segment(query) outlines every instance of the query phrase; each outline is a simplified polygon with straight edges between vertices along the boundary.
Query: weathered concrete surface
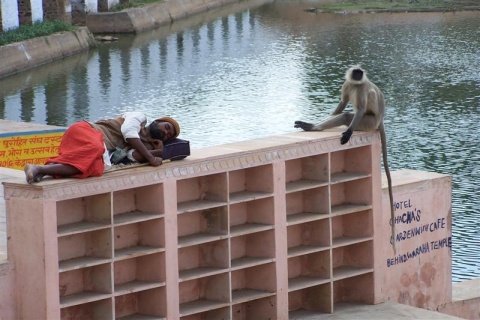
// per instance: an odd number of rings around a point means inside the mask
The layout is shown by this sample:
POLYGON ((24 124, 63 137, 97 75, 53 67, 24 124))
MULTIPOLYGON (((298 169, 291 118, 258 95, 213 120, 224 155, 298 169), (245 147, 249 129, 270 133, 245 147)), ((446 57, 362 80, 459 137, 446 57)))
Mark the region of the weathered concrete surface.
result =
POLYGON ((0 46, 0 55, 1 59, 0 68, 0 78, 8 76, 28 69, 40 65, 86 50, 96 46, 95 40, 91 32, 85 27, 81 27, 71 32, 64 32, 53 34, 49 36, 34 38, 23 42, 15 43, 4 46, 0 46))
POLYGON ((425 320, 457 320, 462 319, 457 317, 443 314, 438 312, 426 310, 392 302, 387 302, 375 305, 363 305, 348 303, 340 303, 336 304, 335 313, 322 315, 322 317, 304 312, 289 318, 289 320, 316 320, 320 319, 331 320, 357 320, 361 319, 376 320, 383 320, 387 319, 392 320, 410 320, 414 319, 425 320))
POLYGON ((188 17, 224 6, 237 3, 244 5, 246 9, 250 6, 270 2, 273 0, 255 0, 251 1, 227 0, 171 0, 165 2, 157 3, 142 7, 125 9, 119 12, 91 13, 86 16, 86 24, 90 31, 94 33, 137 33, 174 22, 188 17))
POLYGON ((452 293, 452 302, 439 307, 438 311, 442 313, 451 315, 466 319, 480 319, 480 278, 467 281, 465 281, 453 284, 452 293))

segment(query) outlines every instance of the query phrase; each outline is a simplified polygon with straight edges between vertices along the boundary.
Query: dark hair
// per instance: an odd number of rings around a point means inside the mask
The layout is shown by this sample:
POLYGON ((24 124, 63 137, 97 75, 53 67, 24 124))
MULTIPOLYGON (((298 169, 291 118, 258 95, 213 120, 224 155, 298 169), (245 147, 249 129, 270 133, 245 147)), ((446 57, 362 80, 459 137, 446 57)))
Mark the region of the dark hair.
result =
POLYGON ((151 137, 155 139, 162 140, 163 140, 163 134, 160 129, 160 127, 154 120, 149 126, 149 132, 151 137))

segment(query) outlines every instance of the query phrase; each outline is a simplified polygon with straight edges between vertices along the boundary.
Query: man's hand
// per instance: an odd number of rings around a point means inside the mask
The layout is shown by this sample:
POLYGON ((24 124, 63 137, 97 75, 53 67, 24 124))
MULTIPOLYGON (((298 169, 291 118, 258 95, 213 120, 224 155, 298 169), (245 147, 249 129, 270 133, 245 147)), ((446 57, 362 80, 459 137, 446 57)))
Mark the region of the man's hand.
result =
POLYGON ((153 150, 163 150, 163 141, 162 141, 158 139, 150 139, 149 141, 153 147, 153 150))
POLYGON ((154 167, 156 167, 162 165, 163 161, 163 159, 159 157, 153 157, 149 162, 150 165, 154 167))

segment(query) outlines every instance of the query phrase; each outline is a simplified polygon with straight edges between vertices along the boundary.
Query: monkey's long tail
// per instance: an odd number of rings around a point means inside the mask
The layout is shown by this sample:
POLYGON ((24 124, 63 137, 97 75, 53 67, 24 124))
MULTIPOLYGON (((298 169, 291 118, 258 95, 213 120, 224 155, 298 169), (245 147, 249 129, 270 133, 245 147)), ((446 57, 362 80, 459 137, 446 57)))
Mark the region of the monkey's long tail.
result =
POLYGON ((392 181, 388 164, 387 152, 386 135, 384 126, 383 121, 379 127, 380 136, 382 145, 382 150, 383 162, 386 175, 388 184, 388 189, 390 204, 391 218, 390 216, 391 232, 391 237, 392 237, 391 241, 393 248, 395 256, 396 254, 395 228, 394 209, 393 200, 392 181))

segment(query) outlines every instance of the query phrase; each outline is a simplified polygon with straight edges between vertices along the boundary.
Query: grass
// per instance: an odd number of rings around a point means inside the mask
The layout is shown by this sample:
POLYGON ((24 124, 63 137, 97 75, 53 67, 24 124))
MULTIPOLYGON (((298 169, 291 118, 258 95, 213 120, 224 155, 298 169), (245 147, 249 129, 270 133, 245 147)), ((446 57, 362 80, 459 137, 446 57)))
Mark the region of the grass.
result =
POLYGON ((71 31, 75 28, 71 23, 67 22, 59 21, 45 21, 41 22, 36 22, 30 25, 22 25, 18 28, 5 31, 2 33, 0 33, 0 46, 8 44, 27 40, 32 38, 50 35, 57 32, 66 31, 71 31))
POLYGON ((480 8, 480 1, 476 0, 344 0, 342 1, 336 1, 318 5, 317 8, 325 12, 347 11, 351 12, 368 11, 413 11, 448 10, 459 10, 466 7, 473 7, 480 8))
POLYGON ((121 0, 119 5, 118 5, 110 11, 112 11, 116 12, 129 8, 140 7, 145 5, 155 3, 163 1, 161 0, 121 0))

